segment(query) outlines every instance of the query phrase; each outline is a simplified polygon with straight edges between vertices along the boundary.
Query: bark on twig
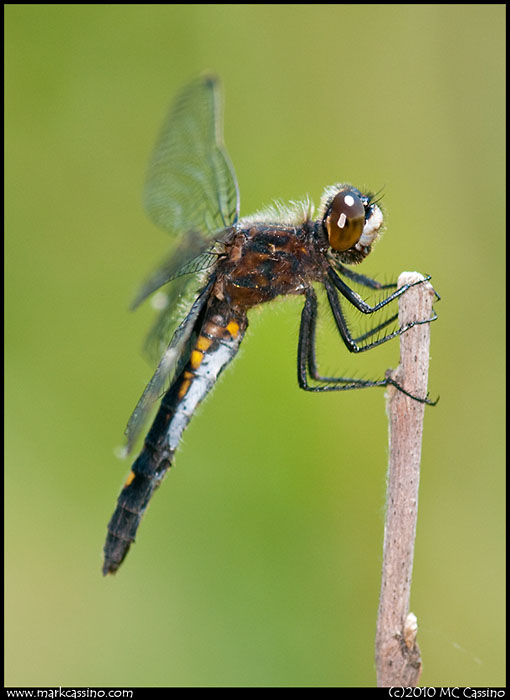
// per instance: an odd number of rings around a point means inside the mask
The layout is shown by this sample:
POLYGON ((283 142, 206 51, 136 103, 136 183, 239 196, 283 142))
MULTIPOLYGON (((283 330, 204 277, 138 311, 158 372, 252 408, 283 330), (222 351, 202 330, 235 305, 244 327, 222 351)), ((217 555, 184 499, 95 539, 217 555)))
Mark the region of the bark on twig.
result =
MULTIPOLYGON (((389 419, 389 458, 382 575, 376 638, 376 667, 378 687, 401 686, 416 686, 421 672, 421 656, 416 640, 417 620, 409 608, 417 514, 423 418, 425 405, 410 398, 390 385, 387 390, 387 411, 389 419)), ((389 375, 414 396, 425 397, 427 393, 430 329, 429 323, 415 326, 401 336, 400 351, 400 366, 389 375)), ((410 289, 399 300, 399 322, 401 326, 417 320, 431 318, 434 292, 429 282, 410 289)), ((404 272, 399 276, 398 287, 424 277, 418 273, 404 272)))

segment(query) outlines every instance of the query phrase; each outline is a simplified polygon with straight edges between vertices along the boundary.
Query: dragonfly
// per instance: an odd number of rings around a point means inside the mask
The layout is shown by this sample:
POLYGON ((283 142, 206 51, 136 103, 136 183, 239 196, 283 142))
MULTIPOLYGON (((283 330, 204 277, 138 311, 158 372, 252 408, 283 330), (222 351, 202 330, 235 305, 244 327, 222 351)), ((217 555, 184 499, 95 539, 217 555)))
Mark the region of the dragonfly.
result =
POLYGON ((367 258, 383 228, 384 217, 376 196, 345 183, 325 188, 316 217, 310 199, 285 205, 278 202, 252 216, 241 218, 239 190, 235 172, 223 143, 220 82, 215 75, 203 75, 184 87, 173 102, 150 159, 144 191, 144 204, 149 217, 175 240, 173 251, 143 284, 133 303, 133 308, 157 291, 159 314, 146 342, 146 350, 158 365, 126 425, 127 451, 131 452, 157 400, 161 400, 153 421, 118 498, 117 505, 109 523, 104 550, 103 574, 116 573, 130 549, 147 506, 172 464, 183 433, 198 406, 214 386, 218 378, 237 353, 248 326, 248 313, 252 308, 285 295, 302 295, 304 302, 301 314, 297 355, 297 376, 299 388, 311 392, 343 391, 391 385, 419 402, 434 403, 427 397, 413 396, 389 376, 377 380, 321 376, 316 359, 316 332, 319 304, 314 285, 322 286, 340 338, 350 353, 366 352, 406 332, 416 323, 428 323, 438 316, 398 327, 398 313, 388 314, 364 333, 354 338, 347 321, 346 308, 351 307, 371 318, 406 292, 412 285, 383 284, 350 269, 367 258), (351 285, 382 293, 382 299, 371 306, 351 285))

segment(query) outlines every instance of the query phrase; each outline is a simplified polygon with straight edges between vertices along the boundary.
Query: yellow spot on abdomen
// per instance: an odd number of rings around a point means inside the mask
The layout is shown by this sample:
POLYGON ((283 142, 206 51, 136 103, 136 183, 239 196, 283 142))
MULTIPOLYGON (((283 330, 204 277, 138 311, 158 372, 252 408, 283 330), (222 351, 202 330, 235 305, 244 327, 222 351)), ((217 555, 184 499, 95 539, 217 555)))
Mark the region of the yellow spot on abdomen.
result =
POLYGON ((130 485, 133 481, 134 480, 136 475, 134 475, 136 474, 132 471, 131 470, 125 482, 124 486, 126 487, 130 485))
POLYGON ((228 325, 226 327, 232 337, 234 338, 238 335, 239 331, 239 324, 235 321, 230 321, 228 325))
POLYGON ((184 397, 188 390, 191 383, 191 379, 185 379, 182 383, 179 389, 178 394, 178 398, 181 399, 184 397))
POLYGON ((212 342, 212 339, 204 337, 205 336, 200 336, 197 341, 196 345, 196 349, 200 351, 204 352, 208 350, 212 342))
POLYGON ((190 360, 190 364, 193 369, 197 369, 200 365, 201 364, 203 359, 203 355, 202 351, 198 350, 193 350, 191 354, 190 360))

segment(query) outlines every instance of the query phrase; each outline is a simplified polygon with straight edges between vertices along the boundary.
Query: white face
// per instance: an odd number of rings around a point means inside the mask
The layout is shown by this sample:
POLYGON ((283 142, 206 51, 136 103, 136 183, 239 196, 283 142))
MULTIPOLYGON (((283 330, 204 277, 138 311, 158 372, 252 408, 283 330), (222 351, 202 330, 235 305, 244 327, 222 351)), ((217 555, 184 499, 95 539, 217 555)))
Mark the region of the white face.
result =
POLYGON ((375 204, 371 206, 371 210, 367 219, 366 219, 362 234, 359 240, 359 244, 364 247, 369 246, 376 240, 383 223, 383 214, 380 208, 375 204))

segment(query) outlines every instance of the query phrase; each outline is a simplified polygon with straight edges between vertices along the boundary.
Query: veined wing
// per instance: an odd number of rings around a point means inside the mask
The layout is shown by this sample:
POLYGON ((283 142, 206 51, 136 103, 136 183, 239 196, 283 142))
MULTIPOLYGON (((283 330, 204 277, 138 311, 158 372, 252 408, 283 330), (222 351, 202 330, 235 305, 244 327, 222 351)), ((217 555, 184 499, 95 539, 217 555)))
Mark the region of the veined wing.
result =
MULTIPOLYGON (((132 414, 129 419, 125 432, 127 439, 127 451, 130 452, 140 433, 145 423, 152 406, 166 387, 169 381, 176 371, 180 371, 180 364, 184 362, 185 350, 189 343, 193 341, 193 330, 198 317, 208 298, 215 281, 215 275, 212 275, 206 286, 202 289, 185 318, 176 329, 169 343, 163 353, 153 376, 147 385, 132 414)), ((166 325, 175 314, 168 314, 164 310, 160 315, 151 334, 155 334, 158 345, 163 335, 160 324, 166 325)))
POLYGON ((144 193, 144 203, 149 216, 155 223, 173 236, 200 236, 206 241, 212 241, 219 232, 235 223, 239 213, 239 192, 234 170, 222 141, 221 104, 218 78, 205 76, 192 82, 181 91, 174 102, 157 141, 149 164, 144 193))
MULTIPOLYGON (((133 310, 143 301, 155 291, 167 283, 185 275, 190 275, 209 268, 217 261, 218 257, 223 251, 223 247, 219 241, 218 244, 204 241, 201 235, 191 231, 173 251, 146 279, 138 291, 130 307, 133 310)), ((221 233, 223 238, 230 229, 221 233)), ((186 284, 193 280, 188 278, 186 284)))
POLYGON ((222 250, 221 242, 231 234, 239 215, 239 195, 235 174, 222 141, 221 109, 219 83, 215 77, 204 76, 187 85, 175 99, 158 138, 149 164, 144 191, 144 205, 151 219, 179 241, 172 253, 145 281, 132 304, 133 309, 156 290, 172 281, 161 293, 160 313, 146 341, 145 350, 151 359, 159 364, 129 420, 126 430, 129 451, 135 441, 153 404, 175 372, 212 283, 211 279, 192 305, 199 286, 204 284, 205 274, 197 274, 213 266, 222 250))

